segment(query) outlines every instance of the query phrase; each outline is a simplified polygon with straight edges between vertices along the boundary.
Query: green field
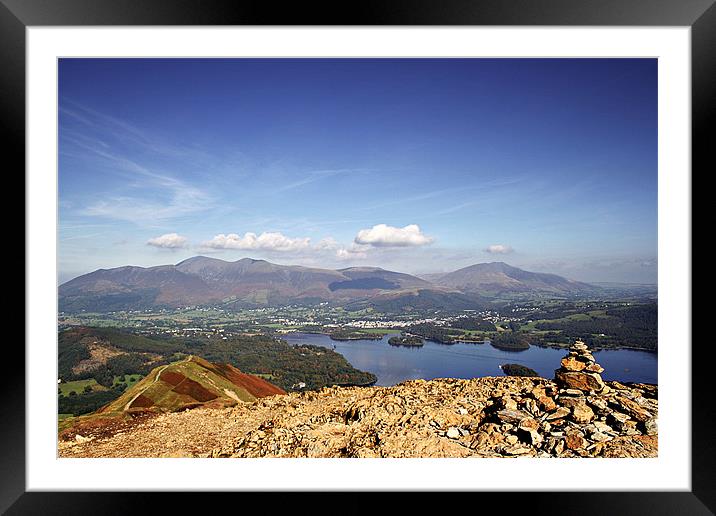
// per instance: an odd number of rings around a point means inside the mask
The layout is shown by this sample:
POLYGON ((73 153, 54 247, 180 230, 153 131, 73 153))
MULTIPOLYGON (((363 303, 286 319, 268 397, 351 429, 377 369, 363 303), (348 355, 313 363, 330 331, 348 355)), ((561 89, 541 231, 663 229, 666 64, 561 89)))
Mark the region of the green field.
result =
MULTIPOLYGON (((58 384, 59 391, 59 395, 64 396, 69 396, 72 391, 79 395, 83 394, 86 387, 89 386, 92 392, 103 391, 109 390, 108 388, 102 385, 98 384, 94 378, 65 382, 58 384)), ((114 376, 112 387, 115 387, 122 383, 131 386, 142 378, 142 375, 136 374, 127 374, 125 382, 121 382, 119 376, 114 376)))
POLYGON ((488 338, 494 332, 490 332, 482 330, 459 330, 462 331, 465 335, 483 337, 488 338))
POLYGON ((126 384, 128 386, 132 386, 144 376, 137 374, 127 374, 123 383, 120 376, 116 376, 114 377, 112 386, 114 387, 122 383, 126 384))
POLYGON ((362 328, 357 330, 358 332, 372 334, 390 334, 395 333, 399 330, 392 329, 382 328, 362 328))
POLYGON ((264 379, 267 380, 272 380, 276 378, 273 374, 265 373, 253 373, 253 375, 264 379))
MULTIPOLYGON (((310 346, 291 346, 283 340, 267 335, 246 336, 227 333, 227 339, 219 338, 215 335, 196 335, 170 337, 148 336, 127 331, 108 330, 104 328, 81 327, 60 330, 59 376, 66 384, 62 386, 67 396, 60 396, 62 413, 81 413, 94 410, 107 402, 106 396, 133 386, 154 367, 164 365, 182 356, 195 355, 215 363, 228 363, 247 373, 267 375, 266 379, 285 390, 291 390, 293 385, 303 382, 310 389, 336 384, 353 384, 364 385, 375 381, 375 377, 369 373, 355 369, 337 352, 324 348, 314 349, 310 346), (89 355, 85 342, 93 338, 127 352, 107 361, 105 366, 89 372, 94 378, 76 384, 77 377, 72 377, 72 368, 89 355), (89 384, 103 386, 100 391, 94 391, 89 384), (160 356, 146 357, 147 349, 160 356), (128 375, 124 381, 120 382, 119 375, 128 375), (75 390, 76 396, 68 396, 70 390, 75 390), (90 392, 83 393, 86 386, 90 392)), ((354 331, 362 338, 369 338, 368 333, 354 331)), ((320 326, 310 327, 320 332, 320 326)))
POLYGON ((92 378, 91 379, 71 381, 58 384, 59 392, 61 396, 69 396, 70 392, 74 391, 78 395, 83 393, 86 386, 90 386, 92 391, 105 391, 107 388, 97 383, 96 379, 92 378))
POLYGON ((548 322, 550 323, 572 321, 587 321, 592 319, 592 317, 601 318, 606 318, 606 310, 595 310, 584 313, 577 313, 562 318, 554 319, 538 319, 531 322, 521 324, 520 329, 524 331, 536 331, 536 324, 548 322))

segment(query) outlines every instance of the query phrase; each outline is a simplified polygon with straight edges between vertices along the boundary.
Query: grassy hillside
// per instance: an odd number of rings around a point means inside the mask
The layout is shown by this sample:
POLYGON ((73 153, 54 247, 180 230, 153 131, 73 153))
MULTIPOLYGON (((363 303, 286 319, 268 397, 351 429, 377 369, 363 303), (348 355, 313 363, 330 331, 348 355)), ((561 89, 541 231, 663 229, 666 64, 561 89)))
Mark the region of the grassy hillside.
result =
POLYGON ((249 402, 265 395, 285 393, 262 378, 251 378, 231 366, 220 366, 195 356, 190 356, 183 360, 155 368, 141 381, 127 390, 118 398, 101 409, 100 413, 143 411, 148 410, 153 411, 170 412, 203 405, 220 406, 230 406, 240 401, 249 402))
POLYGON ((353 368, 343 356, 332 350, 312 346, 292 347, 284 341, 265 336, 237 336, 224 339, 200 337, 151 338, 116 329, 77 327, 59 333, 60 412, 78 414, 90 412, 122 395, 123 389, 134 384, 138 378, 151 375, 151 371, 192 354, 213 363, 226 363, 246 373, 260 375, 284 390, 315 389, 332 385, 368 384, 376 380, 374 375, 353 368), (117 379, 127 377, 123 383, 117 379), (76 392, 70 399, 69 392, 76 392))
POLYGON ((59 422, 60 432, 70 428, 93 427, 113 424, 148 413, 171 412, 199 407, 218 408, 230 406, 243 402, 249 402, 269 395, 286 394, 283 390, 261 378, 243 373, 229 364, 214 364, 195 356, 189 356, 182 360, 154 368, 148 375, 123 391, 119 388, 87 393, 83 396, 69 396, 64 399, 60 413, 65 415, 59 422), (80 403, 84 397, 93 401, 104 400, 103 405, 95 412, 77 417, 67 417, 66 413, 77 415, 74 404, 80 403))

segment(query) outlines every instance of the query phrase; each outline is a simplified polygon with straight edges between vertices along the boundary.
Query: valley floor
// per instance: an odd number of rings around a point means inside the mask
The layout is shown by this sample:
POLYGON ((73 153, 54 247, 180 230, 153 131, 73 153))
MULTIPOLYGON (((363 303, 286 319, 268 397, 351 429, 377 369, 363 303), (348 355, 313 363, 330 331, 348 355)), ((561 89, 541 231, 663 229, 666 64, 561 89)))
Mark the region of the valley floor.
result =
POLYGON ((470 379, 411 380, 393 387, 333 387, 315 391, 273 396, 223 409, 197 409, 142 418, 130 424, 122 424, 109 431, 98 428, 63 432, 58 447, 59 457, 521 457, 656 457, 658 453, 657 417, 658 413, 657 388, 651 385, 625 385, 609 381, 607 392, 588 395, 560 388, 551 381, 540 378, 496 377, 470 379))

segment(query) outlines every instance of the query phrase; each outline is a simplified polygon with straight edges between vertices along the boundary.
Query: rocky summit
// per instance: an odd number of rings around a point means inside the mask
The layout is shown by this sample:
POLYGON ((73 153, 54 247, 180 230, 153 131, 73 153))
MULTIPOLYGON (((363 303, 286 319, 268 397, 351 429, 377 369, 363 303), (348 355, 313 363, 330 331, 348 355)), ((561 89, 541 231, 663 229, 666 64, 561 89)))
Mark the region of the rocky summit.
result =
POLYGON ((63 432, 58 453, 63 457, 464 457, 656 457, 658 452, 658 390, 656 385, 603 382, 600 369, 584 344, 578 342, 571 347, 552 380, 527 377, 487 377, 471 379, 444 379, 408 381, 392 387, 333 387, 314 391, 271 396, 221 409, 201 408, 140 418, 116 428, 80 433, 63 432))

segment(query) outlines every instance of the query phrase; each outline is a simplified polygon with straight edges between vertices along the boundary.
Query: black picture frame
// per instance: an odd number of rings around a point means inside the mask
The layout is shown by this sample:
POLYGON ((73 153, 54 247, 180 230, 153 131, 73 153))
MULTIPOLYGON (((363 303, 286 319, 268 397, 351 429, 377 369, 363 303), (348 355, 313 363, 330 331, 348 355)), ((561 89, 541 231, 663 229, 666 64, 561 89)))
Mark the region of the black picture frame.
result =
MULTIPOLYGON (((296 2, 279 6, 270 1, 188 0, 0 0, 0 114, 6 132, 5 163, 8 157, 24 170, 25 160, 25 28, 34 26, 177 25, 362 25, 641 26, 683 26, 691 28, 692 134, 692 178, 699 169, 702 176, 716 169, 709 132, 716 115, 716 0, 571 0, 363 0, 359 2, 306 3, 296 2)), ((712 423, 716 414, 709 386, 711 364, 710 342, 692 346, 692 490, 687 492, 559 492, 559 479, 555 479, 555 492, 493 493, 469 493, 468 503, 484 510, 493 499, 506 510, 516 508, 553 514, 713 514, 716 510, 716 443, 712 423)), ((0 424, 0 510, 9 514, 126 514, 146 504, 145 497, 159 498, 164 510, 186 507, 186 496, 180 493, 146 495, 138 493, 25 492, 25 353, 18 345, 8 352, 4 356, 16 366, 4 370, 4 409, 0 424)), ((423 506, 424 493, 415 493, 401 503, 401 512, 423 506)), ((343 498, 340 511, 373 511, 343 498)), ((230 495, 212 494, 216 507, 230 495)), ((322 502, 323 508, 336 513, 335 502, 322 502)), ((241 493, 242 507, 250 507, 246 493, 241 493)), ((693 339, 687 332, 684 339, 693 339)))

